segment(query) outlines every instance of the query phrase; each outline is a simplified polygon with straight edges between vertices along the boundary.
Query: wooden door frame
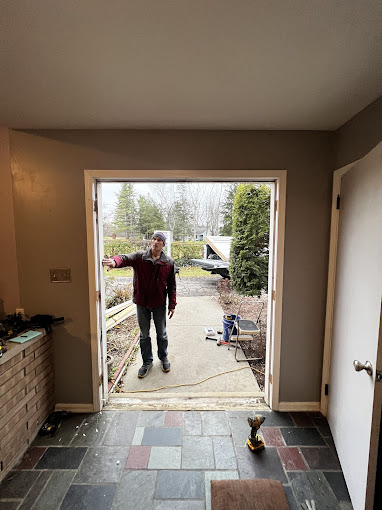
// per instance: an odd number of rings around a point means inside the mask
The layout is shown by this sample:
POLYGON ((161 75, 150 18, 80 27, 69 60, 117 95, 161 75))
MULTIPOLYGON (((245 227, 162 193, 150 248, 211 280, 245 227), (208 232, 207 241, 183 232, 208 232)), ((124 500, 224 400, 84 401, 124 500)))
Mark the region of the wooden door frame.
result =
POLYGON ((96 181, 109 182, 115 181, 144 182, 237 182, 262 181, 275 183, 274 240, 274 254, 272 267, 273 271, 269 288, 271 292, 271 299, 274 303, 274 311, 272 319, 272 339, 268 356, 270 360, 266 370, 267 375, 265 400, 272 410, 279 410, 279 393, 282 309, 284 252, 287 171, 282 170, 84 170, 88 263, 89 297, 92 372, 93 402, 94 413, 101 410, 103 405, 100 387, 98 331, 97 314, 98 299, 95 278, 96 270, 96 239, 93 222, 93 186, 96 181))
POLYGON ((323 415, 327 417, 328 405, 328 392, 329 386, 332 337, 335 288, 337 254, 339 215, 339 209, 337 209, 337 197, 339 197, 341 192, 341 183, 342 177, 359 161, 357 160, 349 164, 334 171, 333 176, 332 201, 330 237, 328 273, 327 290, 326 315, 325 321, 324 344, 322 372, 321 395, 321 401, 320 410, 323 415))

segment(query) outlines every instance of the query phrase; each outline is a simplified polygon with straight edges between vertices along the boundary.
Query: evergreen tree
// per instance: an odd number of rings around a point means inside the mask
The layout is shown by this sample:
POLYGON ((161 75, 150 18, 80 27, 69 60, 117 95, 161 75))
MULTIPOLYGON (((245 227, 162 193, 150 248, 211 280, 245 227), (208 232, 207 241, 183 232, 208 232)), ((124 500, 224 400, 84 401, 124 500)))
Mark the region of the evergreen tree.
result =
POLYGON ((132 183, 123 183, 120 190, 117 194, 117 203, 114 215, 114 224, 116 232, 123 233, 126 238, 130 238, 135 236, 137 224, 137 211, 135 199, 134 188, 132 183))
POLYGON ((188 202, 187 196, 187 192, 185 183, 181 183, 177 185, 176 194, 176 200, 174 205, 172 214, 173 214, 174 223, 173 234, 174 240, 180 240, 185 241, 186 237, 191 236, 192 232, 192 227, 190 215, 190 206, 188 202))
POLYGON ((222 208, 223 226, 221 230, 220 235, 225 236, 232 236, 232 225, 233 207, 234 199, 238 185, 239 184, 235 183, 230 185, 226 193, 224 204, 222 208))
POLYGON ((238 185, 234 200, 233 215, 233 238, 231 246, 231 255, 230 272, 233 288, 238 292, 244 295, 260 295, 261 291, 267 289, 268 271, 269 237, 270 209, 270 187, 266 185, 244 183, 238 185))
POLYGON ((139 214, 139 233, 145 237, 145 238, 149 238, 155 230, 165 230, 165 224, 162 213, 159 210, 158 206, 153 203, 153 201, 149 200, 144 196, 140 196, 138 200, 139 214))

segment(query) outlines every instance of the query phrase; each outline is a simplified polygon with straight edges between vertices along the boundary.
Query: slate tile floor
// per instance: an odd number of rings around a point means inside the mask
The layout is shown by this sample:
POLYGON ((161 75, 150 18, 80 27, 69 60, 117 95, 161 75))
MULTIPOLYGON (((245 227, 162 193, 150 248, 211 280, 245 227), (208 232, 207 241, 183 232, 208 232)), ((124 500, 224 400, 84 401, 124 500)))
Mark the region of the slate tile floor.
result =
POLYGON ((254 411, 105 411, 91 415, 73 415, 65 419, 54 438, 38 436, 21 461, 5 478, 0 485, 0 510, 210 510, 210 480, 217 479, 275 478, 283 483, 292 510, 300 510, 305 499, 315 499, 318 510, 331 509, 352 510, 351 504, 326 420, 318 413, 279 413, 268 411, 258 411, 267 417, 261 429, 266 445, 262 452, 253 453, 244 445, 250 431, 247 421, 248 416, 253 416, 254 411))

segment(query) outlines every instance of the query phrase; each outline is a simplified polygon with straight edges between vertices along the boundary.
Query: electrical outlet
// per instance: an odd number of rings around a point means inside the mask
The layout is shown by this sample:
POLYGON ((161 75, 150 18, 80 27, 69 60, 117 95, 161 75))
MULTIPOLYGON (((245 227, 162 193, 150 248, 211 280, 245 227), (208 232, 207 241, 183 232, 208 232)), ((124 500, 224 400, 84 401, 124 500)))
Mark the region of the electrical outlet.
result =
POLYGON ((25 313, 23 308, 16 308, 16 314, 21 314, 23 320, 25 320, 25 313))
POLYGON ((50 279, 52 283, 70 283, 71 281, 71 269, 69 268, 67 269, 50 269, 50 279))

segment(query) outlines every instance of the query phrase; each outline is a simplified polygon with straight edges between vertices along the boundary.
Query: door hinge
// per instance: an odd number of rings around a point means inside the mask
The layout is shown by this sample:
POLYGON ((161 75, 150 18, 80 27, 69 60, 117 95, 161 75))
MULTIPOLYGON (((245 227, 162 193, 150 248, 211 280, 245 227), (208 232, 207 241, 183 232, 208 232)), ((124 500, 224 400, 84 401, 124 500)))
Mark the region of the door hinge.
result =
POLYGON ((329 385, 327 384, 325 384, 325 394, 327 397, 329 390, 329 385))
POLYGON ((103 373, 101 373, 99 377, 99 385, 100 387, 103 383, 103 373))
POLYGON ((336 209, 339 210, 340 208, 340 196, 338 193, 336 203, 336 209))
POLYGON ((382 371, 380 370, 376 370, 376 381, 378 382, 382 382, 382 371))
POLYGON ((98 202, 96 198, 93 202, 93 207, 94 213, 95 211, 98 215, 98 202))

